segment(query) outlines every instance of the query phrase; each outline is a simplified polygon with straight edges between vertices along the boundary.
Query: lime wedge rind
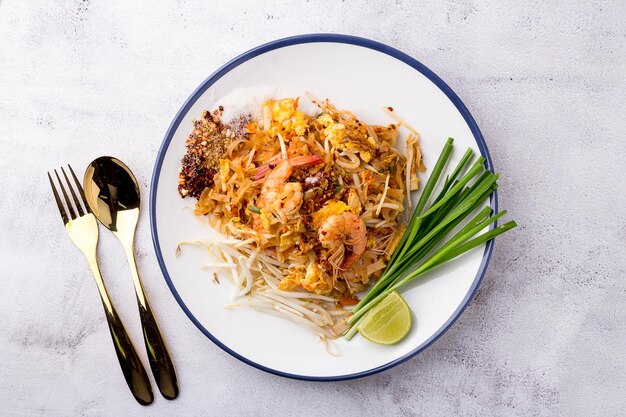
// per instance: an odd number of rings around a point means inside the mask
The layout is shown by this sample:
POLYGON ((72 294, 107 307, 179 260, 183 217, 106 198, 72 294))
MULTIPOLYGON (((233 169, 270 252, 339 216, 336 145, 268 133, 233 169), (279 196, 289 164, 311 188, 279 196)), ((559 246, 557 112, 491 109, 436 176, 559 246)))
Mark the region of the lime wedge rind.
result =
POLYGON ((402 297, 395 290, 382 300, 379 304, 375 306, 366 314, 364 319, 358 327, 359 333, 368 340, 378 344, 389 345, 396 344, 406 337, 412 326, 412 314, 408 305, 402 297))

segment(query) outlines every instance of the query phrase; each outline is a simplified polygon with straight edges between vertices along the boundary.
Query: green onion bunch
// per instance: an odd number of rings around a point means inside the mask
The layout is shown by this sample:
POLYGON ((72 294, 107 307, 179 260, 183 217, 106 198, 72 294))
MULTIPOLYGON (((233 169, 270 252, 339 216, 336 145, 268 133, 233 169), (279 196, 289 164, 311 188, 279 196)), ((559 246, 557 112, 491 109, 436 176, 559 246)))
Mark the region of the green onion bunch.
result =
POLYGON ((474 214, 484 203, 496 189, 498 176, 484 167, 485 158, 480 156, 472 163, 475 155, 472 149, 468 149, 452 172, 445 179, 441 185, 441 189, 427 209, 429 201, 447 164, 453 149, 453 139, 449 137, 423 190, 412 216, 402 237, 382 275, 360 302, 355 307, 348 323, 352 325, 345 336, 349 341, 357 331, 358 326, 370 309, 392 292, 417 279, 441 265, 515 227, 515 221, 510 221, 479 234, 483 230, 494 223, 507 212, 502 211, 494 215, 491 207, 486 207, 474 214), (450 233, 470 215, 475 215, 460 230, 450 237, 450 233))

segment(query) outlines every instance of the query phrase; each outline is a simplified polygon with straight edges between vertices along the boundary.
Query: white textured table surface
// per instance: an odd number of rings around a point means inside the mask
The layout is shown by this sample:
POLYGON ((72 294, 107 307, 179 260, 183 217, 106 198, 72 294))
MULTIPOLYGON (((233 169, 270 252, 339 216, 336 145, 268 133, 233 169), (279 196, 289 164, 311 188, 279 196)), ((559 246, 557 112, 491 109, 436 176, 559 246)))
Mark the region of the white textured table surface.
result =
MULTIPOLYGON (((626 135, 626 1, 487 2, 466 0, 425 3, 408 1, 214 2, 195 0, 171 2, 81 1, 47 2, 0 0, 0 190, 0 262, 3 271, 0 297, 0 415, 103 416, 225 416, 458 415, 481 416, 626 416, 626 135), (501 178, 500 201, 521 226, 500 240, 480 291, 457 324, 425 352, 397 368, 365 379, 336 383, 311 383, 289 380, 263 373, 228 356, 203 336, 184 315, 166 286, 155 261, 145 206, 138 233, 139 263, 148 292, 174 356, 180 378, 181 396, 171 403, 157 395, 152 407, 139 407, 128 392, 118 368, 94 283, 83 261, 63 230, 44 172, 67 162, 81 168, 101 154, 117 155, 134 169, 146 197, 153 163, 166 128, 189 93, 218 66, 247 49, 276 38, 308 32, 339 32, 373 38, 405 51, 433 69, 461 96, 481 127, 501 178)), ((143 351, 133 292, 122 250, 110 233, 100 234, 103 275, 133 338, 143 351)))

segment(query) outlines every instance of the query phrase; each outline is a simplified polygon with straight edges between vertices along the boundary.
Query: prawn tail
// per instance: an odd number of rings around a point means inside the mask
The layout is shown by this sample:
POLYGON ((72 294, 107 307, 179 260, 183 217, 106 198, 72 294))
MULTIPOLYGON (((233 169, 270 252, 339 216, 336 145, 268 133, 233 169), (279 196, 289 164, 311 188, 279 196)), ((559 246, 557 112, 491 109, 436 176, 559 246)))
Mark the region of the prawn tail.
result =
POLYGON ((360 255, 353 253, 352 254, 345 258, 345 259, 341 267, 341 269, 345 270, 349 268, 360 256, 360 255))
POLYGON ((258 167, 256 172, 255 175, 254 179, 257 180, 264 178, 271 170, 269 164, 265 164, 258 167))
POLYGON ((304 155, 302 156, 294 157, 289 160, 290 165, 295 167, 296 166, 309 166, 323 164, 324 160, 318 156, 314 155, 304 155))
POLYGON ((280 154, 277 154, 258 167, 255 174, 254 179, 259 180, 263 178, 280 162, 282 158, 280 154))

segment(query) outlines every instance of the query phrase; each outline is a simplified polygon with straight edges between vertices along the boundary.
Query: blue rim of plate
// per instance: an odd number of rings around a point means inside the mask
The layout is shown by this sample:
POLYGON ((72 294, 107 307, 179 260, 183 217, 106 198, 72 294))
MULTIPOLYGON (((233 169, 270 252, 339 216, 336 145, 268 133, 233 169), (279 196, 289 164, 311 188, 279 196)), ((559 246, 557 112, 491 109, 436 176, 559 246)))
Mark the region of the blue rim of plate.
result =
MULTIPOLYGON (((160 247, 156 221, 155 206, 159 177, 164 157, 175 132, 186 114, 204 92, 219 79, 234 68, 255 57, 273 50, 293 45, 324 42, 348 44, 371 49, 393 57, 410 66, 433 82, 451 101, 460 113, 469 127, 478 145, 480 152, 486 158, 485 166, 493 172, 493 165, 483 137, 475 121, 462 101, 446 83, 433 72, 414 58, 396 49, 382 43, 364 38, 338 34, 306 34, 276 40, 256 47, 236 57, 224 65, 207 78, 191 95, 178 112, 168 129, 157 156, 150 189, 150 222, 152 239, 159 265, 169 288, 180 306, 195 326, 214 343, 226 352, 243 362, 256 368, 279 376, 306 381, 336 381, 353 379, 372 375, 391 368, 408 360, 427 348, 446 332, 461 315, 476 292, 485 274, 493 250, 494 240, 487 243, 477 275, 462 302, 449 319, 427 340, 415 349, 401 357, 375 368, 351 374, 325 377, 294 374, 276 370, 257 363, 237 353, 222 343, 201 324, 186 306, 173 284, 164 262, 160 247)), ((497 213, 497 191, 493 192, 490 201, 490 206, 497 213)))

